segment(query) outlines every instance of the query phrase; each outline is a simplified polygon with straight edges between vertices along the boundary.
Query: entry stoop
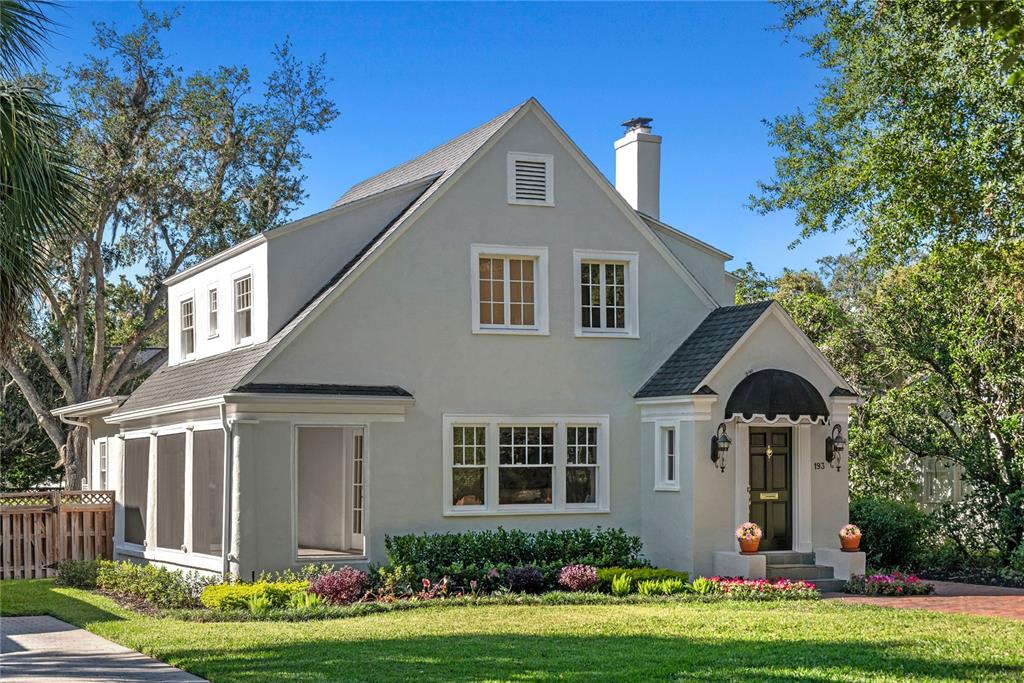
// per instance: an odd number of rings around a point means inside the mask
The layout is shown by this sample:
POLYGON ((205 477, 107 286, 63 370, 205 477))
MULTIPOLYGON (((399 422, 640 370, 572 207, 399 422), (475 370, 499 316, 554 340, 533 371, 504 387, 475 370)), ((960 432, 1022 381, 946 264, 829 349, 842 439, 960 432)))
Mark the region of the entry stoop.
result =
POLYGON ((815 564, 815 553, 790 552, 782 551, 780 552, 764 552, 766 563, 766 575, 769 580, 773 580, 783 578, 793 580, 800 580, 812 582, 822 592, 841 592, 847 581, 835 578, 833 567, 815 564))

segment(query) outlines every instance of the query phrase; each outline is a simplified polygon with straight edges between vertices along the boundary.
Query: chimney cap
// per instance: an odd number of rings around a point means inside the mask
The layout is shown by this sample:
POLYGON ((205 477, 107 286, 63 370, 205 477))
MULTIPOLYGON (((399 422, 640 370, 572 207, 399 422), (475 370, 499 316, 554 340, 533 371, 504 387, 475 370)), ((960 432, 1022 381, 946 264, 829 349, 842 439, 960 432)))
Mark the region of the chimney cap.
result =
POLYGON ((620 124, 627 129, 627 132, 640 128, 650 128, 653 118, 647 117, 635 117, 620 124))

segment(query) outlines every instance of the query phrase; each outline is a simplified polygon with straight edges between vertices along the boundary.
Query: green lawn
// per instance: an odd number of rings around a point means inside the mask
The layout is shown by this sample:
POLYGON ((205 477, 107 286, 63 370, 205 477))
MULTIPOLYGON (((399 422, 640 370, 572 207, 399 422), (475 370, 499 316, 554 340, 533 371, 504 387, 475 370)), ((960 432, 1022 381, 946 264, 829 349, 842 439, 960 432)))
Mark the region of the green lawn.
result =
POLYGON ((215 681, 315 680, 564 681, 728 681, 862 681, 1021 680, 1024 675, 1024 624, 1006 620, 816 602, 780 603, 700 603, 598 606, 439 607, 332 621, 296 623, 192 623, 135 615, 103 597, 84 591, 54 588, 51 581, 0 581, 0 615, 50 614, 215 681))

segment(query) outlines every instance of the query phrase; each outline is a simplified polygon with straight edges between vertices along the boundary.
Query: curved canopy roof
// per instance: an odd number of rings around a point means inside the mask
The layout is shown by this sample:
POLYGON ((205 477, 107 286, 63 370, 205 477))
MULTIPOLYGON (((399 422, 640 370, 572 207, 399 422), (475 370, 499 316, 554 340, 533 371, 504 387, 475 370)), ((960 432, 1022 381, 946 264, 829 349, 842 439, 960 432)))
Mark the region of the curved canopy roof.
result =
POLYGON ((811 383, 795 373, 778 369, 768 369, 752 373, 743 379, 734 389, 727 402, 725 412, 726 418, 736 415, 749 419, 756 415, 764 415, 768 420, 773 420, 780 416, 788 416, 793 422, 805 416, 813 420, 829 418, 829 414, 823 397, 811 383))

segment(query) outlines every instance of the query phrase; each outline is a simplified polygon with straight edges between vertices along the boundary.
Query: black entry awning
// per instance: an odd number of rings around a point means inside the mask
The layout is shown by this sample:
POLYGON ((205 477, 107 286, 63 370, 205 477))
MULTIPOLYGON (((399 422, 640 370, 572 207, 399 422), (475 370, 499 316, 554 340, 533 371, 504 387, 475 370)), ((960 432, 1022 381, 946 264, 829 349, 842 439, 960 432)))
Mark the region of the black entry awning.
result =
POLYGON ((767 369, 750 374, 738 384, 728 399, 725 412, 726 419, 738 415, 750 420, 754 415, 762 415, 769 420, 774 420, 780 416, 788 416, 793 422, 805 417, 815 421, 828 419, 829 415, 825 402, 821 395, 809 381, 794 373, 777 369, 767 369))

